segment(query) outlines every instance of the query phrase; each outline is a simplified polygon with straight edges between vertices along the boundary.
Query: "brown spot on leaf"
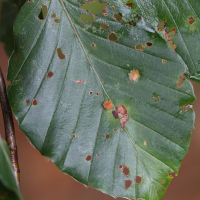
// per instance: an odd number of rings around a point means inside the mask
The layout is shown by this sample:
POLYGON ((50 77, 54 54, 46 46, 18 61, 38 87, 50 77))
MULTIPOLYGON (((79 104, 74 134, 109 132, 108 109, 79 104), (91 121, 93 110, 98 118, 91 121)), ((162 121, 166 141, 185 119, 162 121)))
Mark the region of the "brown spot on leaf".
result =
POLYGON ((172 172, 168 175, 172 178, 176 177, 175 176, 175 172, 172 172))
POLYGON ((26 101, 26 104, 30 104, 30 100, 28 98, 26 101))
POLYGON ((158 25, 157 23, 157 27, 156 25, 158 31, 162 31, 165 27, 166 26, 165 21, 165 19, 163 19, 158 25))
POLYGON ((46 77, 50 79, 51 78, 55 75, 54 74, 52 71, 49 71, 46 76, 46 77))
POLYGON ((109 133, 108 135, 107 133, 105 137, 107 138, 105 139, 107 139, 111 138, 110 137, 109 133))
POLYGON ((113 106, 112 101, 105 101, 103 105, 103 106, 106 110, 110 110, 112 107, 113 106))
POLYGON ((154 95, 153 98, 154 101, 157 102, 160 100, 158 96, 156 95, 154 95))
POLYGON ((100 157, 99 153, 98 155, 97 153, 96 157, 100 157))
POLYGON ((104 16, 108 16, 108 13, 104 13, 104 16))
POLYGON ((89 154, 86 158, 86 161, 90 161, 92 158, 91 154, 90 156, 89 154))
POLYGON ((34 106, 36 106, 38 103, 39 102, 35 99, 33 99, 32 104, 34 106))
POLYGON ((99 96, 100 93, 98 92, 97 91, 96 96, 99 96))
POLYGON ((125 180, 125 188, 126 190, 130 188, 132 184, 133 181, 131 180, 125 180))
POLYGON ((182 110, 186 112, 194 107, 193 106, 193 105, 189 103, 187 104, 183 106, 182 105, 182 110))
POLYGON ((126 5, 132 8, 132 3, 126 3, 126 5))
POLYGON ((45 4, 41 6, 40 12, 38 16, 39 20, 43 20, 42 21, 46 18, 48 12, 46 4, 45 4))
POLYGON ((116 21, 121 22, 119 21, 123 21, 122 18, 122 13, 118 12, 120 13, 114 13, 113 16, 116 20, 116 21))
POLYGON ((57 54, 60 60, 62 60, 66 59, 65 55, 62 51, 62 48, 60 47, 58 48, 57 48, 56 52, 57 50, 57 54))
POLYGON ((84 83, 84 80, 77 79, 73 81, 76 81, 74 82, 80 83, 84 83))
POLYGON ((92 47, 96 47, 96 44, 94 43, 91 44, 92 47))
POLYGON ((117 128, 114 128, 113 131, 114 134, 117 130, 117 128))
POLYGON ((124 175, 127 177, 129 176, 130 172, 129 168, 125 165, 119 165, 119 169, 121 169, 124 175))
POLYGON ((163 183, 165 181, 161 180, 160 179, 160 183, 163 183))
POLYGON ((167 61, 168 60, 162 59, 162 64, 165 64, 167 61))
POLYGON ((144 143, 145 147, 147 144, 147 142, 145 140, 144 143))
POLYGON ((95 21, 95 20, 94 16, 89 15, 84 13, 82 13, 79 20, 85 23, 94 23, 95 21))
POLYGON ((119 36, 118 38, 115 32, 111 32, 107 37, 108 40, 114 42, 119 39, 119 36))
POLYGON ((127 75, 129 75, 129 79, 132 81, 138 81, 138 80, 140 76, 139 71, 137 70, 133 70, 127 75))
POLYGON ((120 120, 122 130, 124 128, 126 123, 128 122, 129 118, 129 116, 126 109, 124 105, 120 105, 122 106, 115 107, 115 109, 112 113, 115 118, 120 120))
POLYGON ((177 83, 177 89, 180 88, 184 81, 186 80, 186 76, 184 74, 186 73, 184 72, 185 73, 181 74, 177 83))
POLYGON ((104 23, 101 23, 100 28, 99 26, 100 29, 109 30, 109 28, 110 28, 108 24, 104 23))
POLYGON ((146 46, 149 48, 151 48, 153 45, 153 43, 151 42, 145 42, 146 46))
POLYGON ((140 176, 136 176, 135 182, 138 184, 140 184, 142 182, 142 178, 140 176))
POLYGON ((89 93, 90 95, 93 94, 93 91, 90 91, 89 93))
POLYGON ((192 17, 190 17, 189 20, 189 24, 193 24, 195 21, 196 20, 192 17))
POLYGON ((77 136, 74 134, 71 136, 75 138, 77 136))

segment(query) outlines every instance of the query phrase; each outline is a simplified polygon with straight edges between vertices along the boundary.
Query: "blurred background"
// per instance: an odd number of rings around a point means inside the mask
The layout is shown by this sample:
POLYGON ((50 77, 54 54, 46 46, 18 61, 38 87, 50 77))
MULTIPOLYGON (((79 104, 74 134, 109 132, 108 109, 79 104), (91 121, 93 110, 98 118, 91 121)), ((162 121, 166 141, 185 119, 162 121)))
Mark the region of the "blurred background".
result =
MULTIPOLYGON (((30 143, 23 133, 19 130, 17 121, 15 119, 15 128, 18 147, 18 153, 21 176, 21 191, 25 200, 96 200, 114 200, 114 198, 91 188, 87 188, 83 185, 72 178, 68 175, 61 173, 51 161, 40 154, 30 143)), ((178 176, 174 178, 168 188, 163 200, 200 200, 200 84, 193 83, 195 94, 197 99, 194 105, 194 109, 196 114, 195 130, 192 131, 191 144, 189 148, 189 153, 185 157, 180 168, 178 176)), ((0 63, 5 79, 8 65, 8 58, 4 52, 2 44, 0 44, 0 63)), ((1 110, 0 112, 0 134, 3 139, 5 137, 3 120, 1 110)), ((117 198, 117 200, 123 200, 123 198, 117 198)))

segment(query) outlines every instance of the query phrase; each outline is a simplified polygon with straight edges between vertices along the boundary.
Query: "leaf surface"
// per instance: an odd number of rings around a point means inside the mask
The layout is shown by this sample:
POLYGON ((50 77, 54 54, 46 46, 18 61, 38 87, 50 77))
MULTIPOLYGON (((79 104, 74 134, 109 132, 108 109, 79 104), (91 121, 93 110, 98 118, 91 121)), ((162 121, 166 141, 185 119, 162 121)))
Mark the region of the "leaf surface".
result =
POLYGON ((132 3, 132 7, 139 13, 144 17, 144 19, 152 25, 157 33, 164 39, 167 41, 172 40, 176 47, 176 53, 180 56, 184 63, 186 67, 185 76, 193 81, 200 82, 200 33, 200 13, 199 9, 200 5, 200 2, 195 0, 186 0, 182 1, 176 0, 162 0, 158 2, 157 0, 120 0, 124 3, 132 3), (164 20, 165 28, 161 31, 158 30, 158 24, 164 20), (174 30, 175 34, 171 31, 174 30))
MULTIPOLYGON (((55 0, 49 1, 35 0, 24 5, 17 18, 14 28, 14 33, 16 40, 15 51, 10 60, 7 79, 12 81, 8 89, 8 95, 12 109, 19 122, 20 128, 39 151, 44 155, 52 159, 60 170, 71 175, 77 180, 116 197, 120 196, 129 198, 151 200, 158 200, 162 198, 172 178, 171 172, 177 174, 182 160, 187 152, 194 121, 194 113, 192 107, 194 100, 193 88, 188 80, 184 81, 181 87, 177 90, 177 83, 181 74, 186 70, 185 62, 173 50, 168 47, 164 39, 132 9, 124 5, 118 0, 110 0, 105 8, 94 9, 81 0, 55 0), (48 10, 47 14, 41 16, 41 10, 44 6, 48 10), (106 110, 109 106, 105 101, 112 102, 112 109, 106 110), (87 19, 94 23, 86 23, 87 19)), ((100 1, 100 5, 104 2, 100 1)))
POLYGON ((17 184, 16 178, 15 178, 13 169, 10 158, 10 154, 8 146, 4 140, 0 138, 0 178, 0 200, 23 200, 23 199, 19 190, 19 188, 17 184))

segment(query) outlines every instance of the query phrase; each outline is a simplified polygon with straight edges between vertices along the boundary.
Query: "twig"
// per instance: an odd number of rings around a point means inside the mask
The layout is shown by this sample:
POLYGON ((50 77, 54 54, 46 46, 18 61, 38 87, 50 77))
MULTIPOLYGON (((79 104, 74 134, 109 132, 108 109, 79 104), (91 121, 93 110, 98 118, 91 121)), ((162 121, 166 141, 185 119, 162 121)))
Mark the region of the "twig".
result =
POLYGON ((5 130, 6 140, 8 144, 10 151, 12 164, 14 169, 15 176, 19 185, 20 176, 20 172, 18 162, 17 146, 15 137, 14 126, 13 120, 12 113, 9 103, 6 90, 6 87, 3 75, 0 66, 0 98, 2 111, 4 120, 4 124, 5 130))

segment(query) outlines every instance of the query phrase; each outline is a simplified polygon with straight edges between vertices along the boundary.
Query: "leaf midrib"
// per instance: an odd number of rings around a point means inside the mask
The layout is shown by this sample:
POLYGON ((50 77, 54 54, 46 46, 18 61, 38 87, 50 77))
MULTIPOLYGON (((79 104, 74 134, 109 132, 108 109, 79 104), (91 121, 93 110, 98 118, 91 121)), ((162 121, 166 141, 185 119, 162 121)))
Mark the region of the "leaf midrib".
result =
POLYGON ((105 89, 102 82, 97 73, 91 61, 90 60, 86 50, 80 38, 78 33, 72 20, 66 8, 65 7, 63 0, 59 0, 66 15, 70 23, 79 42, 86 57, 96 76, 99 81, 99 82, 107 97, 112 101, 105 89))

